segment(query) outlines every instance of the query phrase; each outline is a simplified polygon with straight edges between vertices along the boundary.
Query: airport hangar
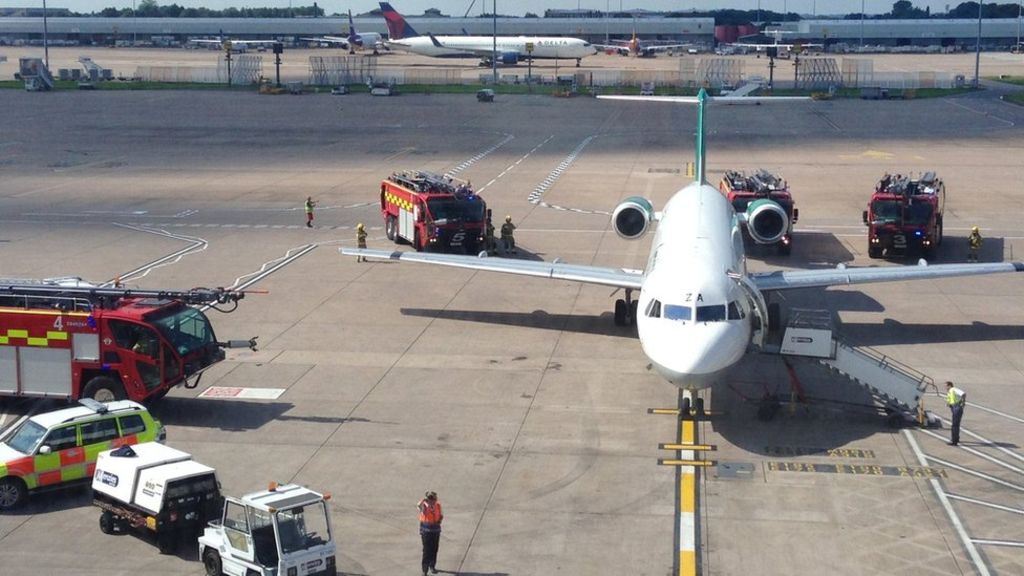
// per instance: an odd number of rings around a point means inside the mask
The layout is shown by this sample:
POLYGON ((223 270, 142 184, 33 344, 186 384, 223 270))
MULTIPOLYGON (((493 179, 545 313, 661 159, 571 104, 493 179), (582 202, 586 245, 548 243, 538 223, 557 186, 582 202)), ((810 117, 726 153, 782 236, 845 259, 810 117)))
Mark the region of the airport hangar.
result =
MULTIPOLYGON (((216 38, 221 33, 232 38, 280 40, 291 46, 299 37, 346 34, 349 25, 345 18, 290 18, 268 19, 234 18, 152 18, 52 17, 48 19, 48 39, 55 45, 93 44, 112 45, 119 41, 171 46, 180 45, 193 38, 216 38)), ((712 46, 715 41, 732 40, 729 26, 716 26, 713 18, 674 18, 651 16, 637 19, 617 18, 497 18, 497 29, 500 35, 531 35, 572 36, 599 43, 608 38, 629 38, 635 30, 640 39, 690 42, 712 46)), ((896 46, 909 45, 932 45, 974 47, 978 33, 978 20, 969 19, 897 20, 854 20, 816 19, 787 23, 781 28, 794 32, 786 41, 798 39, 816 42, 896 46)), ((441 35, 492 34, 494 22, 486 18, 407 17, 410 23, 419 32, 441 35)), ((41 45, 43 37, 43 19, 38 17, 1 17, 0 22, 0 42, 41 45)), ((986 49, 1002 49, 1016 43, 1021 26, 1017 19, 988 19, 981 22, 982 47, 986 49)), ((354 20, 357 31, 387 33, 383 17, 361 17, 354 20)))

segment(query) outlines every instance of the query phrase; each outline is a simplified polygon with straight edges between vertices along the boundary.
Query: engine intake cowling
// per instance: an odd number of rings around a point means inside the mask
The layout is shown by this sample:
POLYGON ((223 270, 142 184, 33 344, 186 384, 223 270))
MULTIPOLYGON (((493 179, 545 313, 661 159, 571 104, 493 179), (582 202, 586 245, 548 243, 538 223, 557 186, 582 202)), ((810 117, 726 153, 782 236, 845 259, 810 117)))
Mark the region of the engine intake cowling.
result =
POLYGON ((645 234, 654 218, 654 212, 652 204, 646 198, 635 196, 626 199, 616 207, 612 215, 612 224, 617 234, 624 239, 635 239, 645 234))
POLYGON ((499 58, 499 62, 506 65, 513 65, 518 63, 519 59, 519 52, 504 52, 500 53, 499 58))
POLYGON ((745 213, 748 233, 755 242, 762 244, 771 244, 780 241, 788 230, 789 217, 784 208, 773 200, 763 198, 754 201, 749 204, 745 213))

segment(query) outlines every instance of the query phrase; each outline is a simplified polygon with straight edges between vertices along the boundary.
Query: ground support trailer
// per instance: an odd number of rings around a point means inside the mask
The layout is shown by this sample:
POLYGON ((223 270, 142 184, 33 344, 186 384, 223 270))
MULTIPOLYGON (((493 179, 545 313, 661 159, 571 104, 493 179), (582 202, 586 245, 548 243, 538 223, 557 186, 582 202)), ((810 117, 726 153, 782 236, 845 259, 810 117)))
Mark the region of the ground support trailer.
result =
POLYGON ((170 554, 175 552, 180 541, 187 537, 196 537, 210 519, 218 516, 222 503, 218 481, 214 469, 193 460, 189 454, 154 442, 122 447, 101 453, 97 461, 92 484, 95 505, 102 509, 99 521, 100 530, 106 534, 123 531, 128 527, 153 534, 161 553, 170 554))

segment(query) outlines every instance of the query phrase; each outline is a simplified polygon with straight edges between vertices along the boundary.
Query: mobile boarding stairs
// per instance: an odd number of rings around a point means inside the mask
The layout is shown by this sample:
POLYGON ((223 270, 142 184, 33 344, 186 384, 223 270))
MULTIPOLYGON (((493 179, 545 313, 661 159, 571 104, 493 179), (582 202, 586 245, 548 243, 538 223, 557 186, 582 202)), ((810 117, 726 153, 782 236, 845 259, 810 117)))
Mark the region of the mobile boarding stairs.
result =
POLYGON ((939 418, 925 412, 922 400, 927 389, 936 389, 932 378, 868 347, 855 347, 844 342, 837 336, 831 312, 827 310, 790 309, 779 346, 766 346, 764 352, 793 357, 800 357, 817 362, 867 390, 890 416, 890 423, 895 425, 902 419, 924 426, 936 426, 939 418))

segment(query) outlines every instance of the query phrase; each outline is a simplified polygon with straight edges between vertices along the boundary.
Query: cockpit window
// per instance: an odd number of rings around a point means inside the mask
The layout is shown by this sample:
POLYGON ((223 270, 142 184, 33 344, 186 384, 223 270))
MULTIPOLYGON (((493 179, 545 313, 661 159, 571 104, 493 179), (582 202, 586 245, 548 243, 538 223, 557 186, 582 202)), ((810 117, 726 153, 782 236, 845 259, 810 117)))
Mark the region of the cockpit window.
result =
POLYGON ((672 320, 680 320, 687 321, 691 319, 691 308, 687 306, 664 304, 664 318, 672 320))
POLYGON ((739 305, 737 301, 733 301, 728 304, 728 320, 738 320, 744 318, 744 313, 742 309, 739 305))
POLYGON ((717 322, 726 320, 726 305, 709 305, 707 306, 697 306, 695 322, 717 322))
POLYGON ((652 299, 646 308, 645 313, 647 317, 657 318, 661 317, 661 302, 655 299, 652 299))

